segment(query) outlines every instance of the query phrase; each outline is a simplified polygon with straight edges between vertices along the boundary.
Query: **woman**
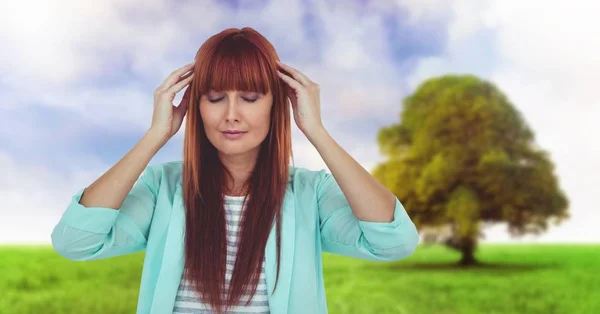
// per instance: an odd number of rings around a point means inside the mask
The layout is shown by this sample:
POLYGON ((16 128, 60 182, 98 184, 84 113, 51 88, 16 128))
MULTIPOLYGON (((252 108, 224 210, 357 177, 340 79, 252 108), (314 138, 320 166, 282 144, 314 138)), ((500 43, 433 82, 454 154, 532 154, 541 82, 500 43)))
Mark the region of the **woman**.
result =
POLYGON ((321 120, 319 86, 299 71, 280 62, 274 47, 260 34, 249 27, 241 29, 227 29, 209 38, 199 49, 194 62, 172 72, 154 92, 154 108, 151 126, 139 142, 117 163, 93 183, 76 194, 52 233, 52 242, 56 251, 66 258, 77 261, 101 259, 146 250, 137 313, 223 313, 327 313, 321 259, 322 251, 373 261, 396 261, 411 255, 418 243, 417 230, 398 199, 364 169, 330 137, 321 120), (290 109, 298 127, 319 152, 333 174, 288 165, 292 156, 290 109), (185 115, 186 120, 183 160, 148 166, 151 159, 180 128, 185 115), (172 105, 175 94, 189 85, 178 107, 172 105))

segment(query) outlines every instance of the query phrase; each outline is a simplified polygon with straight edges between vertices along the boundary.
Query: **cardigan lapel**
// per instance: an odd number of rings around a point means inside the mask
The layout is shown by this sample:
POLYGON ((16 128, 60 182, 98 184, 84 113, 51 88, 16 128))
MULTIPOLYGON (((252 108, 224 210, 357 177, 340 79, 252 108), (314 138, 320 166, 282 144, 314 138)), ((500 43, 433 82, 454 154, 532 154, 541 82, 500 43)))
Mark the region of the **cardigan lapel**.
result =
POLYGON ((181 181, 176 187, 170 218, 167 231, 161 266, 156 285, 155 293, 151 310, 151 314, 156 314, 171 313, 174 307, 177 291, 183 274, 184 266, 184 240, 185 216, 182 195, 182 185, 181 181))
POLYGON ((295 246, 295 211, 294 196, 288 185, 284 199, 282 217, 281 251, 280 272, 276 289, 273 293, 277 272, 277 262, 276 223, 273 224, 266 244, 265 253, 265 275, 270 312, 273 313, 288 313, 288 306, 290 294, 292 273, 293 267, 295 246))

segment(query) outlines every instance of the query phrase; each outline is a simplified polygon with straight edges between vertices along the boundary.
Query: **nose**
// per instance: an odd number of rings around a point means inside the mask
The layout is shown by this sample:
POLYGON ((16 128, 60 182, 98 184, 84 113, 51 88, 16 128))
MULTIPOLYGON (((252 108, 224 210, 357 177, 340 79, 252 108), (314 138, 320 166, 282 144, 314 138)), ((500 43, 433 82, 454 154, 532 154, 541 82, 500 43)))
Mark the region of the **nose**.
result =
POLYGON ((226 121, 229 122, 239 122, 238 98, 234 95, 230 95, 230 96, 226 98, 228 99, 226 115, 226 121))

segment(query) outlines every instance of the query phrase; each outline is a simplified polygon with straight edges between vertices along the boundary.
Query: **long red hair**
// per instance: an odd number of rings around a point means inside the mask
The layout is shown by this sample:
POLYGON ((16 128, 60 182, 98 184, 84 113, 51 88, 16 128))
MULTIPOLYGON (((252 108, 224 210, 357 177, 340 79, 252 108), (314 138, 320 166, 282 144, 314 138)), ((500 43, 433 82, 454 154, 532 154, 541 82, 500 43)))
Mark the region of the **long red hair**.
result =
POLYGON ((219 312, 237 305, 243 294, 249 291, 250 299, 255 293, 259 278, 267 240, 273 223, 277 221, 277 272, 275 289, 279 276, 281 237, 281 210, 289 176, 289 162, 293 160, 291 145, 291 128, 290 109, 284 84, 278 77, 276 62, 279 58, 272 44, 262 35, 250 27, 240 29, 229 28, 209 38, 198 50, 194 70, 194 78, 190 84, 190 100, 187 115, 183 157, 183 200, 186 208, 185 249, 185 276, 206 303, 219 312), (211 89, 253 91, 264 93, 272 92, 273 100, 269 132, 261 145, 255 167, 247 182, 246 207, 240 221, 239 245, 228 292, 225 292, 226 256, 226 217, 223 197, 226 177, 231 175, 221 162, 216 149, 207 138, 199 108, 200 98, 211 89))

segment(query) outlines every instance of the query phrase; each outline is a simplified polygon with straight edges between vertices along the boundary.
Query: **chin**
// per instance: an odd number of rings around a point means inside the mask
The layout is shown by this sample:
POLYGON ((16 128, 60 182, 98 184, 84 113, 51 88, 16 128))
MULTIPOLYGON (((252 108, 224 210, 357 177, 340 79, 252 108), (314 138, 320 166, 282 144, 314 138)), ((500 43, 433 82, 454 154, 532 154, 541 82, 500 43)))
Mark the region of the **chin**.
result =
POLYGON ((245 149, 239 149, 228 147, 220 147, 222 148, 217 148, 219 152, 223 155, 230 156, 241 155, 248 151, 245 149))
POLYGON ((248 147, 247 143, 239 142, 233 142, 221 141, 218 146, 215 146, 219 152, 225 155, 236 155, 243 154, 247 152, 253 148, 249 147, 248 147))

